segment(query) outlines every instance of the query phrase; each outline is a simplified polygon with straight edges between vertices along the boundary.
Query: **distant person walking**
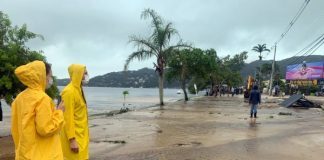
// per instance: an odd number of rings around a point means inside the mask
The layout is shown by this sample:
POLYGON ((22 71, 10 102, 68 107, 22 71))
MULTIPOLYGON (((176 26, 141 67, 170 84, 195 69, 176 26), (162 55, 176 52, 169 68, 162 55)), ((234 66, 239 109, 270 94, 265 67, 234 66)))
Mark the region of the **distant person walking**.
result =
POLYGON ((53 101, 45 92, 45 88, 49 88, 53 83, 51 67, 50 65, 41 61, 35 61, 19 67, 15 71, 15 73, 18 78, 27 88, 19 94, 12 103, 11 114, 11 131, 15 147, 15 160, 63 160, 63 155, 61 145, 60 136, 59 134, 64 122, 63 112, 64 108, 63 103, 59 104, 56 109, 53 101))
POLYGON ((235 92, 236 89, 233 87, 231 89, 232 98, 234 96, 235 92))
POLYGON ((88 116, 87 105, 86 100, 84 94, 82 85, 86 85, 88 81, 88 75, 85 65, 73 64, 69 66, 68 70, 70 77, 70 82, 63 90, 61 94, 63 100, 65 105, 65 111, 64 115, 65 123, 64 129, 62 130, 61 137, 62 146, 64 158, 67 160, 85 160, 89 159, 89 150, 88 152, 89 144, 89 139, 88 116))
POLYGON ((261 102, 261 95, 259 91, 258 90, 258 86, 255 85, 252 90, 250 94, 249 100, 249 104, 251 104, 250 118, 253 118, 253 114, 255 119, 256 117, 257 119, 257 108, 258 106, 261 102))

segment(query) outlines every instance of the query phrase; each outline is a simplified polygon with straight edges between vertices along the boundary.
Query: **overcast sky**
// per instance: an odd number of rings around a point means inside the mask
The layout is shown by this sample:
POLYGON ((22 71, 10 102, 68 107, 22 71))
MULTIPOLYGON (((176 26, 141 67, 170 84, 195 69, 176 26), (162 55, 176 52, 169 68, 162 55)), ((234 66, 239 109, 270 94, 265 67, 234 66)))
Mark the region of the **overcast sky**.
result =
MULTIPOLYGON (((13 25, 27 24, 30 31, 43 35, 45 40, 33 40, 28 44, 31 49, 43 51, 48 60, 53 66, 54 75, 63 78, 68 77, 67 68, 71 63, 78 63, 85 64, 91 77, 115 71, 121 71, 128 55, 137 49, 128 43, 129 35, 138 35, 144 37, 150 33, 150 20, 142 20, 140 16, 142 11, 146 8, 154 9, 166 21, 172 22, 184 41, 192 43, 196 47, 204 49, 214 48, 220 57, 237 54, 243 51, 248 51, 248 62, 258 59, 257 53, 250 50, 254 45, 266 43, 270 49, 285 29, 290 21, 294 17, 304 0, 176 0, 94 0, 90 1, 62 0, 0 0, 0 10, 9 15, 13 25)), ((279 44, 277 50, 277 59, 283 59, 292 56, 324 32, 324 0, 311 0, 307 8, 287 35, 279 44)), ((130 65, 130 71, 145 67, 152 68, 154 59, 143 62, 133 61, 130 65)), ((324 46, 314 53, 324 55, 324 46)), ((269 55, 265 54, 265 59, 273 59, 273 51, 269 55)))

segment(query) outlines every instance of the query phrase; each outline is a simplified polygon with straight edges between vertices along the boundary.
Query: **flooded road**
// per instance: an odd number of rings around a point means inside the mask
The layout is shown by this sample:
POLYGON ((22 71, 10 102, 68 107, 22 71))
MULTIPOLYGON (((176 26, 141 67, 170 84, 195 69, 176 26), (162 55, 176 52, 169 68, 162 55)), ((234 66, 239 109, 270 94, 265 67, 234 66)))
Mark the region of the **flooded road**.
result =
POLYGON ((92 159, 136 160, 162 160, 166 159, 175 160, 207 160, 222 159, 237 160, 245 159, 249 160, 254 159, 322 159, 324 146, 324 119, 321 109, 299 110, 282 108, 274 103, 261 105, 257 120, 249 118, 249 106, 239 98, 224 97, 220 98, 209 97, 205 97, 185 103, 181 101, 167 106, 164 110, 154 109, 132 112, 118 116, 107 118, 105 121, 101 118, 91 120, 92 127, 91 129, 92 141, 90 149, 92 159), (279 112, 288 112, 293 115, 285 116, 278 115, 279 112), (114 141, 124 141, 127 143, 114 143, 114 141))
MULTIPOLYGON (((90 136, 90 160, 106 160, 110 159, 115 160, 277 160, 322 160, 324 153, 324 117, 322 109, 290 109, 279 107, 275 101, 265 99, 258 111, 258 119, 249 119, 249 107, 247 103, 244 103, 242 98, 234 97, 203 97, 194 99, 186 103, 182 102, 178 102, 167 104, 162 111, 158 108, 151 108, 134 111, 112 117, 98 116, 93 116, 89 118, 90 136), (279 115, 280 112, 292 114, 290 115, 279 115)), ((2 137, 0 140, 0 159, 13 159, 14 153, 11 137, 2 137)), ((319 100, 323 103, 323 98, 319 100)))

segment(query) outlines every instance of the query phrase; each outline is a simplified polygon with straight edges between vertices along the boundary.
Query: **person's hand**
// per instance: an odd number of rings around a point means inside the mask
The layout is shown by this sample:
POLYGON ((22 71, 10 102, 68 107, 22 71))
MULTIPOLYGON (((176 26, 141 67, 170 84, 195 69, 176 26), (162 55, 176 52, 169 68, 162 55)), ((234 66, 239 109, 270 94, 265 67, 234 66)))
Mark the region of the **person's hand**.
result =
POLYGON ((62 100, 58 106, 57 105, 57 110, 62 110, 64 113, 65 109, 64 102, 62 100))
POLYGON ((77 142, 75 138, 71 138, 73 139, 70 139, 70 148, 72 152, 77 153, 79 152, 79 147, 77 142))

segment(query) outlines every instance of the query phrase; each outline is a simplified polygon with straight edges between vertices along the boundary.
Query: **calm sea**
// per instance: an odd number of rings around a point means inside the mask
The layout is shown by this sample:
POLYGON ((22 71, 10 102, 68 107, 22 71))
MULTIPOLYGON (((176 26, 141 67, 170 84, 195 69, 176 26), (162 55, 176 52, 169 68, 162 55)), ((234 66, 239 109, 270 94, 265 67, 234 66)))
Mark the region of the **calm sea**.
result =
MULTIPOLYGON (((114 110, 118 110, 124 106, 124 98, 123 91, 127 90, 129 93, 125 99, 125 107, 132 109, 138 109, 148 107, 159 104, 159 97, 158 88, 118 88, 96 87, 84 87, 85 96, 87 101, 89 114, 101 113, 108 112, 114 110)), ((164 102, 167 103, 173 102, 184 98, 182 94, 177 94, 179 89, 164 89, 164 102)), ((2 107, 5 116, 10 116, 10 107, 5 104, 2 99, 2 107)), ((64 87, 59 87, 60 91, 64 87)), ((194 96, 193 94, 189 96, 194 96)))

